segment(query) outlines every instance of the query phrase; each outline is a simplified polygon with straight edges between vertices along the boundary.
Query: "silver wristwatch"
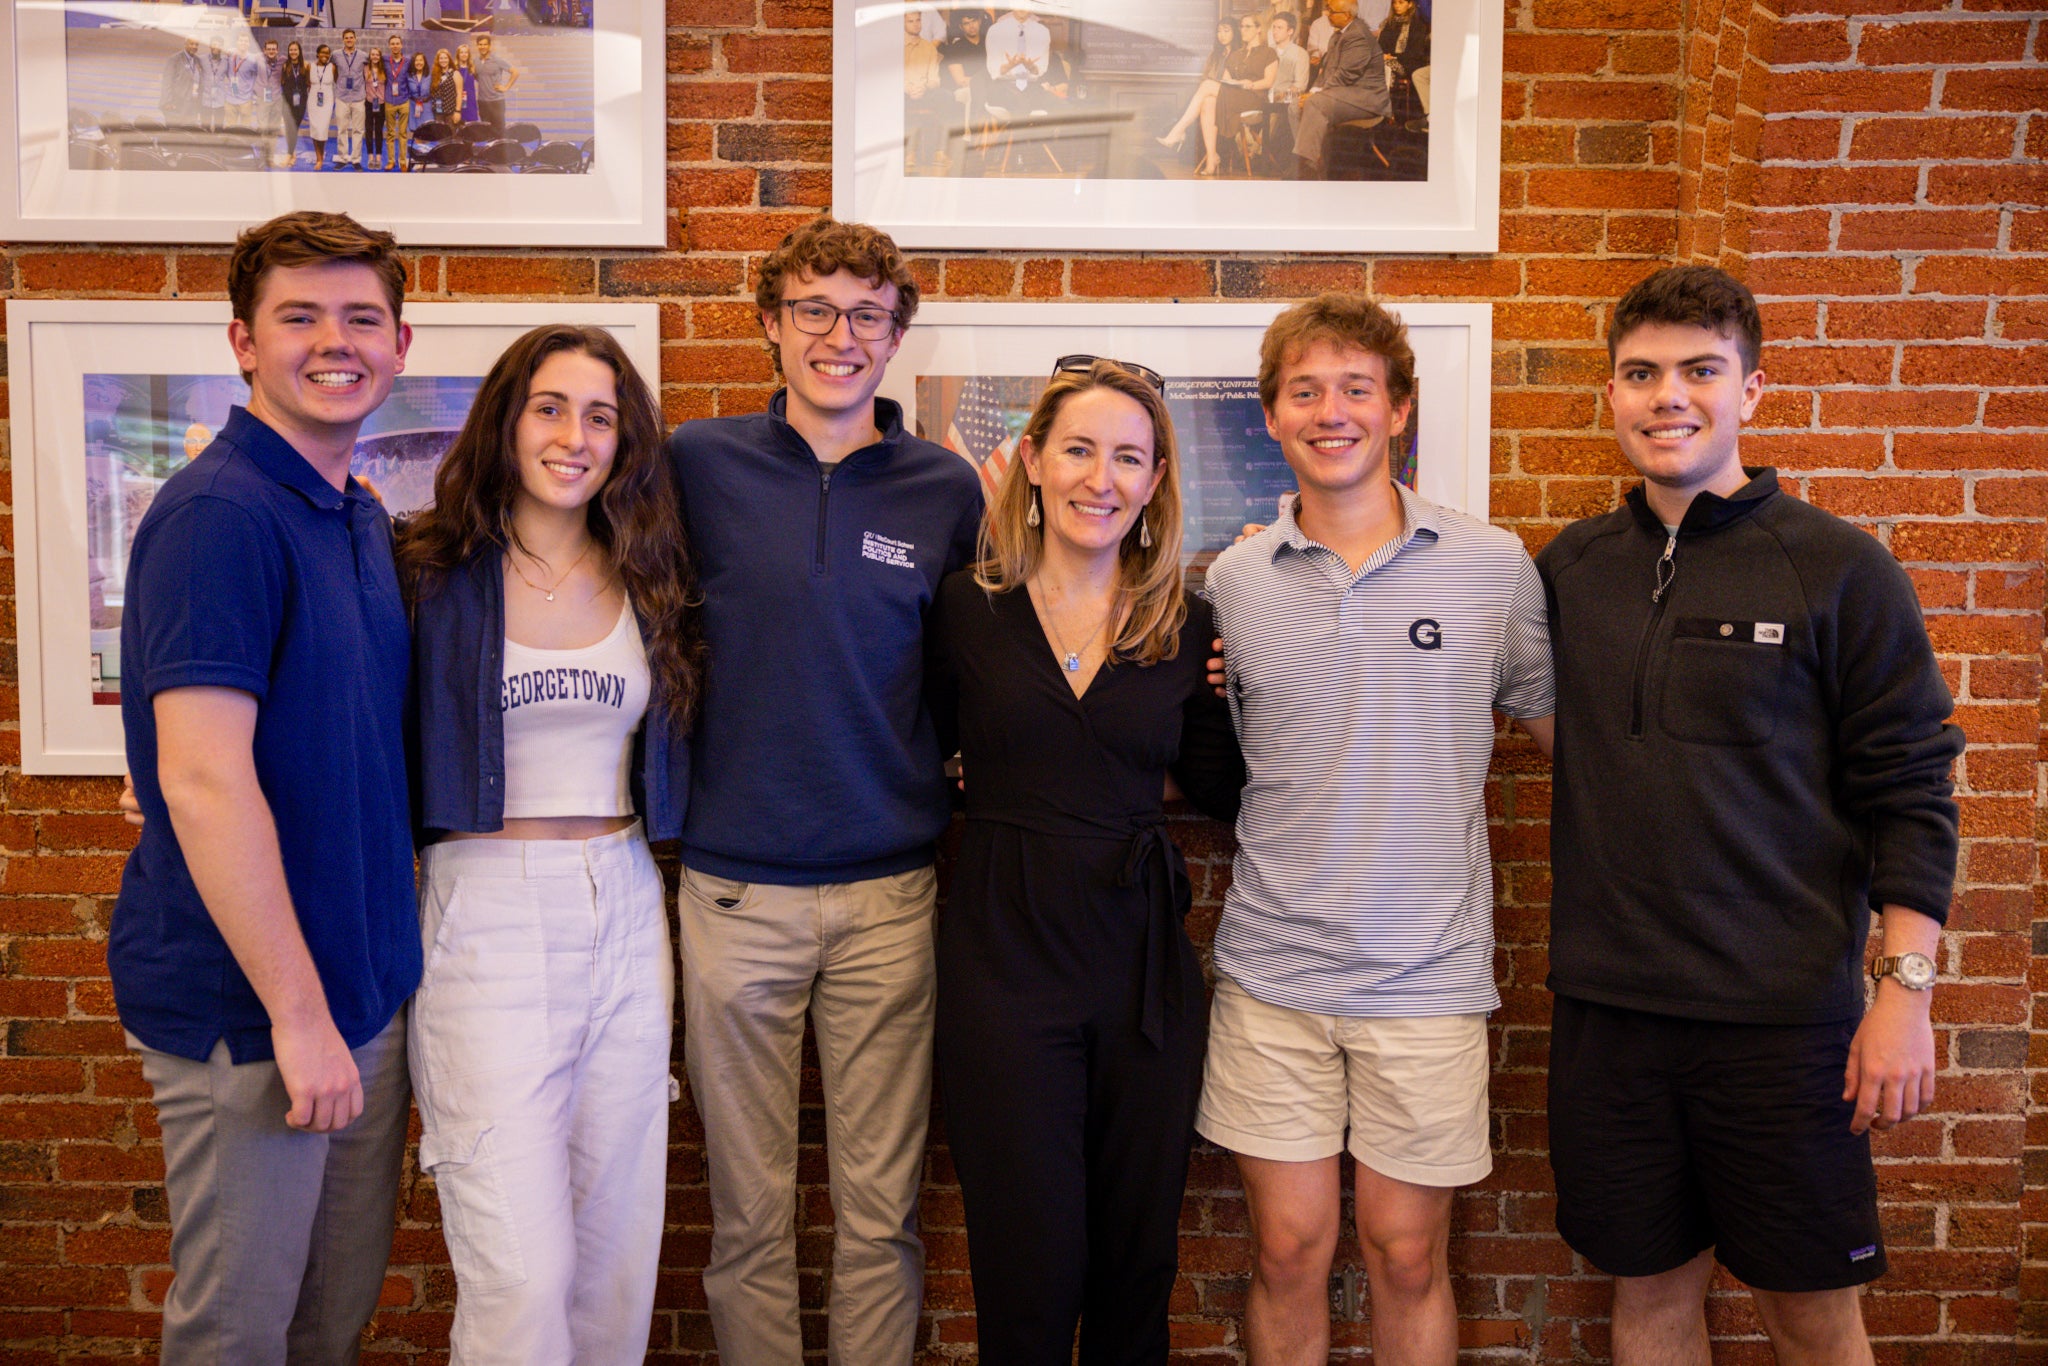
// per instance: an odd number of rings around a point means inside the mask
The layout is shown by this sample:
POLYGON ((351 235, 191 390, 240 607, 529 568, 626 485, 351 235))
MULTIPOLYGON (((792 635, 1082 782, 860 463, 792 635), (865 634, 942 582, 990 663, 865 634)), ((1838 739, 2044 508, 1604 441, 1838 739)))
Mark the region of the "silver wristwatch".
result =
POLYGON ((1926 991, 1933 986, 1936 975, 1936 966, 1929 956, 1915 952, 1908 952, 1899 955, 1880 957, 1873 961, 1870 968, 1870 975, 1874 981, 1890 977, 1909 990, 1926 991))

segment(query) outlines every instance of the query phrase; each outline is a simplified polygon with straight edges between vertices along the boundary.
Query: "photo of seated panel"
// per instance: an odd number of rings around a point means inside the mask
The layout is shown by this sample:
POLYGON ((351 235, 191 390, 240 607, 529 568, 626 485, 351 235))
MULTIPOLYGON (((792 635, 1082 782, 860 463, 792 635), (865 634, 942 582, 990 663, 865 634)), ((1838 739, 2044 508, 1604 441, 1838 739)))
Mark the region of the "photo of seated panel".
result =
POLYGON ((1239 0, 1048 0, 996 7, 838 0, 835 11, 835 199, 909 246, 1422 251, 1492 251, 1497 245, 1501 7, 1472 0, 1296 0, 1254 7, 1239 0))

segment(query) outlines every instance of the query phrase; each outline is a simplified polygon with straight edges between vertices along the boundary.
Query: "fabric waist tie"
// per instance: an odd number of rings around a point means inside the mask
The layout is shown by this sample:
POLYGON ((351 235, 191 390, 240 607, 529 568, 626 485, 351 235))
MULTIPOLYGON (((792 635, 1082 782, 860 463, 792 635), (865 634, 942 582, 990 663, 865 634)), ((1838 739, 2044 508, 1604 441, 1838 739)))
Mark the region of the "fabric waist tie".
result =
POLYGON ((1186 952, 1179 924, 1191 906, 1192 894, 1184 859, 1162 820, 1140 825, 1115 826, 1077 821, 970 811, 968 821, 1007 825, 1039 834, 1062 838, 1126 842, 1117 886, 1139 889, 1145 898, 1144 963, 1139 1021, 1140 1032, 1155 1048, 1163 1049, 1167 1010, 1183 1005, 1181 965, 1186 952))
POLYGON ((1184 951, 1180 923, 1192 901, 1184 858, 1161 824, 1141 828, 1130 837, 1119 885, 1142 887, 1147 902, 1145 960, 1140 1019, 1141 1033, 1157 1049, 1163 1049, 1166 1012, 1169 1007, 1178 1010, 1183 1003, 1180 964, 1184 951))

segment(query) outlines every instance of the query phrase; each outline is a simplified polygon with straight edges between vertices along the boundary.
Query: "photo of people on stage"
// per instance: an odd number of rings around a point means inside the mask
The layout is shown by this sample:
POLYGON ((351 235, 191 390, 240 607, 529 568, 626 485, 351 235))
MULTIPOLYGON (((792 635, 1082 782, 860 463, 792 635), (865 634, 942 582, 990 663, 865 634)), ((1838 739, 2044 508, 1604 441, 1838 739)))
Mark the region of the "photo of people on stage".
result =
POLYGON ((904 170, 910 176, 1074 178, 1417 181, 1428 178, 1431 0, 1130 0, 1088 9, 1042 2, 998 8, 913 4, 904 10, 904 170))
POLYGON ((417 0, 370 6, 316 0, 302 5, 97 5, 73 8, 65 15, 69 155, 72 169, 367 173, 436 172, 582 174, 594 160, 594 41, 579 6, 534 6, 501 0, 417 0), (361 25, 334 26, 356 10, 367 11, 361 25), (409 27, 367 22, 377 18, 405 19, 409 27))

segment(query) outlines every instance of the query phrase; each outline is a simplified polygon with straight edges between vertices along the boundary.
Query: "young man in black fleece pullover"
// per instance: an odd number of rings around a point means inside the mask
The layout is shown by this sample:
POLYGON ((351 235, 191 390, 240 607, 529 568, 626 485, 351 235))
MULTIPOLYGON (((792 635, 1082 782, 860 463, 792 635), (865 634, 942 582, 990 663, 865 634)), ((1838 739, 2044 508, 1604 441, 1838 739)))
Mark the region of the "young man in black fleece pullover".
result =
POLYGON ((1935 1061, 1928 1007, 1956 860, 1957 818, 1948 770, 1963 744, 1909 578, 1875 538, 1780 491, 1774 473, 1741 466, 1738 429, 1762 397, 1761 324, 1749 291, 1718 269, 1683 265, 1645 279, 1618 304, 1610 332, 1610 399, 1619 446, 1643 479, 1619 511, 1571 525, 1537 559, 1549 598, 1557 686, 1550 989, 1555 993, 1549 1115, 1560 1233, 1595 1266, 1616 1276, 1612 1351, 1617 1366, 1709 1362, 1703 1300, 1716 1257, 1750 1287, 1780 1362, 1869 1363, 1856 1288, 1885 1270, 1868 1134, 1907 1120, 1933 1102, 1935 1061), (1868 1011, 1864 959, 1871 912, 1884 927, 1868 1011))

